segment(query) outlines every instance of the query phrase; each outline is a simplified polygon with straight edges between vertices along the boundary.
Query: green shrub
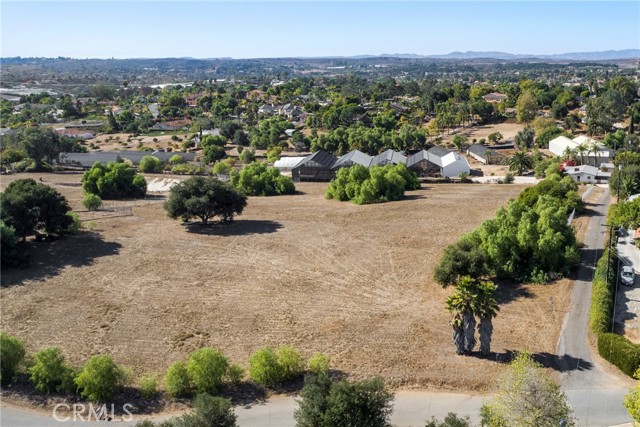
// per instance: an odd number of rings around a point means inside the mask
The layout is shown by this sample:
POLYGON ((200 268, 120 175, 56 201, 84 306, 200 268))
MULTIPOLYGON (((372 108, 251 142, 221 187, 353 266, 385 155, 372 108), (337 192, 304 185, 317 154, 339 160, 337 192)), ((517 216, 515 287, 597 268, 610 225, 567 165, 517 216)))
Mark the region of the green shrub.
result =
POLYGON ((169 164, 173 166, 185 163, 186 161, 183 157, 177 154, 175 155, 173 155, 169 160, 169 164))
POLYGON ((196 389, 199 393, 213 393, 218 390, 221 384, 229 366, 228 359, 222 353, 211 348, 204 348, 195 351, 190 354, 187 366, 187 370, 190 380, 194 385, 196 389))
POLYGON ((350 200, 357 204, 367 204, 377 202, 393 201, 402 199, 406 190, 419 189, 420 185, 415 174, 402 165, 396 165, 376 166, 369 168, 360 165, 356 165, 348 168, 341 168, 338 172, 335 179, 331 181, 326 193, 326 198, 342 201, 350 200))
POLYGON ((212 171, 215 174, 224 175, 228 175, 230 172, 231 168, 227 162, 223 161, 219 161, 214 164, 212 171))
POLYGON ((316 375, 328 374, 330 369, 330 361, 329 357, 321 353, 317 352, 310 357, 308 361, 309 371, 316 375))
POLYGON ((228 367, 225 377, 228 382, 232 384, 237 384, 241 382, 244 376, 245 371, 243 367, 237 364, 233 364, 228 367))
POLYGON ((292 380, 301 375, 304 369, 304 362, 301 356, 293 347, 287 346, 281 346, 275 349, 268 347, 262 348, 251 355, 249 361, 249 373, 252 380, 265 386, 273 386, 283 382, 292 380))
POLYGON ((265 347, 254 352, 249 359, 249 374, 252 380, 265 386, 270 386, 278 384, 281 378, 281 373, 276 353, 271 347, 265 347))
POLYGON ((292 346, 281 346, 276 349, 277 362, 280 369, 280 381, 290 381, 300 376, 304 369, 304 362, 299 352, 297 352, 292 346))
POLYGON ((229 400, 223 398, 211 396, 207 394, 199 394, 193 401, 194 412, 170 419, 158 427, 236 427, 236 416, 229 400))
POLYGON ((230 174, 230 181, 231 185, 248 195, 253 196, 268 196, 290 194, 295 193, 295 187, 291 178, 283 176, 277 168, 267 166, 263 163, 259 162, 255 162, 243 167, 240 171, 232 170, 230 174))
POLYGON ((31 381, 39 392, 50 393, 55 391, 66 392, 72 392, 74 388, 74 379, 75 373, 71 366, 66 363, 64 356, 58 347, 50 347, 37 352, 34 357, 34 363, 29 370, 31 381))
POLYGON ((11 383, 15 378, 19 368, 25 357, 25 351, 23 342, 19 339, 4 332, 0 332, 0 383, 5 384, 11 383))
POLYGON ((158 382, 157 376, 152 374, 148 374, 142 376, 139 380, 139 386, 141 394, 144 399, 150 399, 154 398, 157 394, 157 390, 158 382))
POLYGON ((187 396, 191 393, 192 389, 186 365, 184 362, 174 362, 168 369, 164 377, 164 383, 166 392, 173 397, 183 397, 187 396))
POLYGON ((242 163, 246 164, 250 164, 254 162, 255 162, 256 158, 255 154, 255 150, 249 149, 245 149, 247 150, 242 150, 239 154, 239 158, 242 163))
POLYGON ((123 384, 125 379, 125 374, 122 368, 115 364, 115 363, 110 355, 98 355, 90 358, 85 364, 81 371, 75 379, 75 383, 81 391, 81 395, 93 402, 104 402, 116 393, 123 384))
POLYGON ((84 173, 82 179, 82 187, 85 192, 97 195, 103 199, 120 199, 128 197, 138 198, 142 197, 146 194, 147 186, 146 181, 142 175, 136 173, 129 164, 122 162, 111 162, 106 165, 96 162, 91 169, 84 173))
POLYGON ((158 158, 154 156, 143 156, 139 164, 139 168, 141 172, 148 173, 161 173, 164 168, 164 162, 158 158))
POLYGON ((613 307, 614 289, 617 271, 617 264, 616 257, 612 252, 611 261, 609 268, 609 276, 608 281, 606 276, 607 270, 607 262, 609 258, 609 250, 605 249, 597 263, 592 284, 592 290, 590 314, 590 328, 592 332, 597 333, 607 332, 611 330, 611 320, 613 307))
POLYGON ((83 200, 83 205, 87 210, 92 211, 98 210, 102 205, 102 199, 98 196, 94 194, 89 193, 85 193, 83 200))
POLYGON ((598 334, 598 351, 601 356, 617 367, 631 378, 640 366, 640 345, 632 343, 625 337, 612 333, 605 332, 598 334))

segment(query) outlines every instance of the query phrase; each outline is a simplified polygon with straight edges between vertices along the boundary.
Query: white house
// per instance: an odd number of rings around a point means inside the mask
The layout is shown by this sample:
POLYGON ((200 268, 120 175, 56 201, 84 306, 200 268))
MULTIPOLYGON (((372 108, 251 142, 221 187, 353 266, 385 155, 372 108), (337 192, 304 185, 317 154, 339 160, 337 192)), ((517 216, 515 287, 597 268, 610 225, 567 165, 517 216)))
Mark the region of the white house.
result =
POLYGON ((607 183, 611 175, 611 172, 604 172, 593 166, 587 165, 582 165, 580 166, 571 166, 566 168, 566 173, 571 176, 573 180, 579 183, 607 183))
POLYGON ((464 173, 469 175, 470 171, 470 167, 466 159, 458 153, 444 149, 435 145, 428 150, 428 160, 438 166, 441 170, 440 174, 444 177, 453 177, 458 176, 464 173))
POLYGON ((587 164, 598 167, 603 164, 607 163, 611 163, 614 153, 615 152, 594 139, 581 135, 573 139, 570 139, 564 136, 560 136, 554 139, 549 142, 549 150, 557 156, 564 156, 568 148, 577 156, 577 158, 587 164), (581 154, 579 147, 584 150, 581 154))

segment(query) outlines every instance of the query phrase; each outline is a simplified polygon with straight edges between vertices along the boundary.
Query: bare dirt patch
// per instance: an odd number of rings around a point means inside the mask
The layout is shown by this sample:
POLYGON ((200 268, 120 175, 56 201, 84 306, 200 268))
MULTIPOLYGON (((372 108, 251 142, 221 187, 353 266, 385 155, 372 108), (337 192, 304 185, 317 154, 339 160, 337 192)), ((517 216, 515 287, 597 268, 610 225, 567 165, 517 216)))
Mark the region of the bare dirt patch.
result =
MULTIPOLYGON (((92 232, 36 247, 33 267, 3 273, 1 329, 24 339, 30 352, 52 345, 60 346, 75 364, 94 354, 107 352, 136 372, 163 372, 171 362, 185 358, 190 351, 208 345, 219 348, 234 360, 246 366, 249 355, 263 345, 291 344, 308 356, 318 350, 331 356, 333 367, 359 378, 380 374, 395 386, 485 391, 502 364, 495 362, 510 351, 521 349, 543 354, 554 353, 563 318, 569 307, 571 283, 567 280, 546 286, 528 285, 502 291, 503 304, 495 325, 493 348, 496 353, 490 359, 456 356, 451 341, 450 317, 443 304, 452 289, 443 289, 432 280, 433 270, 445 246, 495 214, 495 210, 522 191, 523 186, 467 185, 453 184, 426 186, 399 202, 363 206, 324 200, 326 184, 306 183, 297 185, 300 195, 250 199, 244 214, 233 225, 212 228, 188 227, 167 218, 159 202, 134 206, 132 216, 97 220, 92 232)), ((79 181, 79 175, 43 175, 44 180, 68 197, 75 208, 80 207, 81 188, 68 184, 79 181)), ((2 181, 2 186, 25 174, 2 181)))

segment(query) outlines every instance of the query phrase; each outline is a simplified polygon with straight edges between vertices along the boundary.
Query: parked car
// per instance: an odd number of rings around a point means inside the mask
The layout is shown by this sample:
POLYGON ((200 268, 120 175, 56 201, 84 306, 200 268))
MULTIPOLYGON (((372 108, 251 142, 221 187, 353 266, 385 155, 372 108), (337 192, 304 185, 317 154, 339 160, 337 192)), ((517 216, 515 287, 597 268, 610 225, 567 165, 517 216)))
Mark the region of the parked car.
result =
POLYGON ((633 268, 630 266, 624 266, 622 269, 621 275, 621 279, 622 283, 628 286, 632 286, 634 283, 635 276, 633 268))

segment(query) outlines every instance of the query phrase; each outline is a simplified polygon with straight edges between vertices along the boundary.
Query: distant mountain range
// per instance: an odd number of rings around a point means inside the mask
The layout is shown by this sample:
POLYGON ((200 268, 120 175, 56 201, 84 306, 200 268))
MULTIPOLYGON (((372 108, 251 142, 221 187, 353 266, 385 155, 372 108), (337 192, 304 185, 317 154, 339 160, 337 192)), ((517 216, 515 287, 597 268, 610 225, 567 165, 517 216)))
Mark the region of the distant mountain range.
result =
POLYGON ((560 61, 567 60, 586 60, 590 61, 603 60, 613 60, 640 59, 640 49, 627 49, 625 50, 614 50, 594 52, 574 52, 568 53, 547 55, 529 54, 515 54, 491 51, 483 52, 470 51, 464 52, 454 52, 443 55, 422 55, 406 53, 402 54, 361 55, 351 57, 354 58, 373 58, 377 57, 415 59, 423 58, 446 59, 494 59, 511 61, 529 59, 556 60, 560 61))

